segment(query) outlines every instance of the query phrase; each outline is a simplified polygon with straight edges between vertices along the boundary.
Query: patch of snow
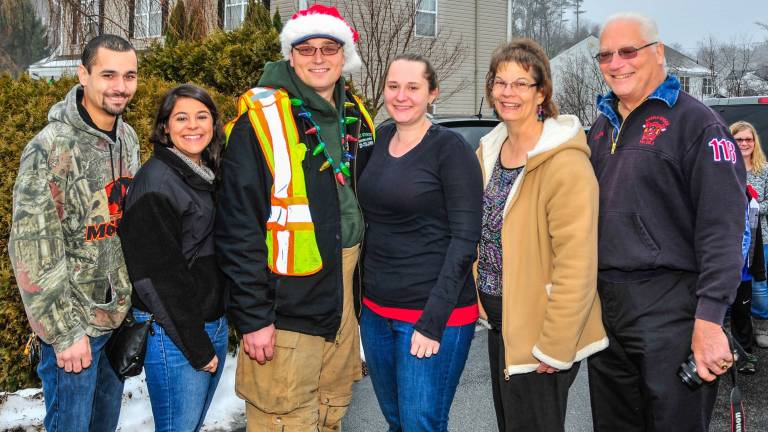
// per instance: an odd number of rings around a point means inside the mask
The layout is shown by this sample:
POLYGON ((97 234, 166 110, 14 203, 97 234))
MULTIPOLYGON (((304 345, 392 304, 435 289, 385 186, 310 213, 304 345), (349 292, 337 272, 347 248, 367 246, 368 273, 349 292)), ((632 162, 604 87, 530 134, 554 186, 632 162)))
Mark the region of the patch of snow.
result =
MULTIPOLYGON (((235 354, 229 354, 226 360, 223 373, 207 415, 202 431, 209 432, 231 430, 245 424, 244 402, 237 397, 234 389, 236 358, 235 354)), ((41 429, 45 412, 42 389, 23 389, 13 393, 0 392, 0 431, 13 429, 15 430, 36 431, 41 429)), ((154 431, 153 418, 143 372, 140 376, 127 379, 125 383, 118 431, 154 431)))

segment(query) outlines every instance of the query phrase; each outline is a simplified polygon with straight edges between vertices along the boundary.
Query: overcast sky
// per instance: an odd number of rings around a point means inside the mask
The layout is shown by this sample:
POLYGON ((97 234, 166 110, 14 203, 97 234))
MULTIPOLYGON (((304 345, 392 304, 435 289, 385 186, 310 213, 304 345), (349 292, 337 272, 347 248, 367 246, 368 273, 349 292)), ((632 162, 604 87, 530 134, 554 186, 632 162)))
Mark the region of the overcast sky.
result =
POLYGON ((694 53, 698 42, 710 33, 720 41, 728 41, 734 38, 738 39, 751 38, 752 42, 760 42, 768 39, 768 33, 754 24, 755 20, 768 23, 768 0, 584 0, 583 8, 586 12, 581 16, 592 22, 600 23, 613 13, 624 11, 638 11, 648 14, 657 21, 661 38, 666 44, 679 43, 688 52, 694 53))

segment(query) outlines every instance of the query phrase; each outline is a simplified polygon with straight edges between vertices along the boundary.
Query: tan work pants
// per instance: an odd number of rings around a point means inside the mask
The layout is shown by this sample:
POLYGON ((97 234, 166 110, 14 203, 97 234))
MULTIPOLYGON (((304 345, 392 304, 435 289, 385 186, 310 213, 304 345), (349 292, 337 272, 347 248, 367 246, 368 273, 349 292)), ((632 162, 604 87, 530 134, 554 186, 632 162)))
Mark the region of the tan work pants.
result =
POLYGON ((358 323, 354 315, 352 280, 359 253, 359 245, 342 250, 342 264, 344 297, 341 322, 335 342, 328 342, 322 337, 277 329, 274 358, 263 366, 251 360, 241 347, 238 356, 236 379, 236 392, 246 403, 247 432, 288 432, 341 431, 341 421, 351 401, 353 383, 362 377, 358 323))

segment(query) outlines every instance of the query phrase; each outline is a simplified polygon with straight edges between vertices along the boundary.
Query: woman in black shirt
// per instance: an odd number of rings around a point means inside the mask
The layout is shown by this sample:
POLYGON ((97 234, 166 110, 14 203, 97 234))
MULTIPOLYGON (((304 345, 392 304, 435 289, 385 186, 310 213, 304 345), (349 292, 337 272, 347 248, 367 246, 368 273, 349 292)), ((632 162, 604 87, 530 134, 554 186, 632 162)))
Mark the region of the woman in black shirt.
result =
POLYGON ((420 430, 447 431, 448 414, 468 353, 478 313, 472 269, 480 234, 482 198, 482 180, 478 161, 470 146, 455 132, 430 122, 426 115, 427 107, 438 95, 435 71, 426 59, 415 55, 402 55, 391 63, 386 75, 384 95, 386 108, 395 123, 380 128, 376 146, 359 183, 359 198, 367 224, 363 281, 365 286, 361 322, 361 336, 374 388, 381 408, 391 430, 420 430))

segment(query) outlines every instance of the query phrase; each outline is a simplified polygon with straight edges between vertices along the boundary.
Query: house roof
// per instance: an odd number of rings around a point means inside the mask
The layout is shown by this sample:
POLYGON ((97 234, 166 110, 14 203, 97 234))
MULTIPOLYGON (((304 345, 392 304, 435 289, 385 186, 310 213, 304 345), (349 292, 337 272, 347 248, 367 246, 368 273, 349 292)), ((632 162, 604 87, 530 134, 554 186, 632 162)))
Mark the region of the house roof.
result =
POLYGON ((579 55, 584 55, 591 57, 595 55, 599 49, 599 39, 593 35, 588 35, 588 36, 554 57, 550 61, 551 65, 557 65, 570 56, 579 55))
POLYGON ((80 56, 59 56, 53 55, 30 65, 27 70, 30 76, 34 78, 52 78, 56 79, 64 75, 76 75, 77 67, 81 64, 80 56))
POLYGON ((669 46, 665 45, 664 48, 668 67, 670 71, 679 75, 698 76, 706 76, 710 74, 709 69, 699 64, 693 59, 669 46))

